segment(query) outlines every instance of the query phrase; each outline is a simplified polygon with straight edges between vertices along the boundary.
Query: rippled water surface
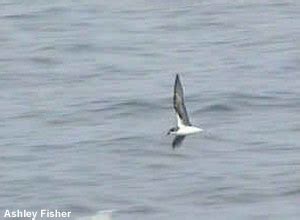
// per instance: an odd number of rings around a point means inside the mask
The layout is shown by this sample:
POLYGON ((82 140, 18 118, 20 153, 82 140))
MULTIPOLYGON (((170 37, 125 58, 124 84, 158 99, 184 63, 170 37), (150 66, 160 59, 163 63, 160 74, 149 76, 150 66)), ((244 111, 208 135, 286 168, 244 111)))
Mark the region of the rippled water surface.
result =
POLYGON ((19 209, 38 210, 42 208, 72 210, 72 219, 94 216, 101 210, 114 210, 113 219, 127 220, 142 219, 299 219, 300 189, 300 73, 300 2, 296 0, 272 1, 189 1, 145 1, 139 0, 113 1, 41 1, 2 0, 0 4, 0 133, 0 202, 1 218, 5 209, 19 209), (172 106, 172 96, 175 73, 180 73, 185 90, 186 104, 193 124, 204 129, 203 133, 187 137, 180 148, 173 150, 171 146, 172 138, 164 134, 176 122, 172 106))

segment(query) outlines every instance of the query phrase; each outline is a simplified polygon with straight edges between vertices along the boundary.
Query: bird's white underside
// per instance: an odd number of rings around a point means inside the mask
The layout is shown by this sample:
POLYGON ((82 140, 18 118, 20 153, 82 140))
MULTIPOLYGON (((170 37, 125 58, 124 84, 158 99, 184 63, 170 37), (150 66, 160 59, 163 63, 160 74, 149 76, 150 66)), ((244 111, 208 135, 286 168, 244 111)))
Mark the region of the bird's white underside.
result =
POLYGON ((203 131, 202 129, 197 127, 191 126, 182 126, 184 127, 180 127, 177 131, 173 132, 171 132, 171 134, 178 135, 187 135, 200 132, 203 131))
POLYGON ((180 127, 178 128, 183 127, 185 126, 183 122, 177 113, 176 112, 177 126, 180 127))
POLYGON ((179 129, 177 131, 171 132, 171 134, 178 135, 185 135, 201 132, 202 130, 203 129, 193 126, 188 126, 184 125, 183 121, 181 119, 177 113, 176 112, 177 124, 177 125, 179 129))

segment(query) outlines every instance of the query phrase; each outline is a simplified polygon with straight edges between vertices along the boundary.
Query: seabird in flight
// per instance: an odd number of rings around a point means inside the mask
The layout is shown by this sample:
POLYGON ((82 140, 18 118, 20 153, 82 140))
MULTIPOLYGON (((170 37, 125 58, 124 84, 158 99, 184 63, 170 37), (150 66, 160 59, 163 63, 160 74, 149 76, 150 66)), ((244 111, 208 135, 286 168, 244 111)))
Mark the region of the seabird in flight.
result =
POLYGON ((184 99, 183 88, 180 81, 179 75, 177 73, 176 77, 174 89, 173 104, 173 106, 175 110, 177 121, 177 126, 170 129, 167 134, 170 135, 168 134, 176 135, 172 143, 172 147, 174 148, 178 146, 180 146, 186 135, 192 134, 195 133, 202 131, 200 128, 193 126, 190 122, 184 102, 184 99))

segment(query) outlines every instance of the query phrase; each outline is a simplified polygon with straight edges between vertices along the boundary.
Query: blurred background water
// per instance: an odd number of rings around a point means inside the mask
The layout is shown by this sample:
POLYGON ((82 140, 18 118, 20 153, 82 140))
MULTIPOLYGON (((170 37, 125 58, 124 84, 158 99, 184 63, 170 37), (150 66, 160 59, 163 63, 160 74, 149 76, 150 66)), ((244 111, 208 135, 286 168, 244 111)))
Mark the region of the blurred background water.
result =
POLYGON ((157 1, 130 0, 122 1, 84 1, 2 0, 0 4, 0 159, 0 210, 17 209, 38 210, 42 208, 72 210, 72 219, 91 216, 102 210, 114 209, 113 219, 279 219, 299 219, 300 189, 300 97, 300 5, 298 0, 242 1, 213 0, 209 1, 157 1), (172 106, 172 96, 175 73, 180 73, 185 90, 187 108, 193 124, 204 129, 204 133, 187 137, 180 149, 173 150, 171 146, 172 138, 164 135, 175 122, 172 106))

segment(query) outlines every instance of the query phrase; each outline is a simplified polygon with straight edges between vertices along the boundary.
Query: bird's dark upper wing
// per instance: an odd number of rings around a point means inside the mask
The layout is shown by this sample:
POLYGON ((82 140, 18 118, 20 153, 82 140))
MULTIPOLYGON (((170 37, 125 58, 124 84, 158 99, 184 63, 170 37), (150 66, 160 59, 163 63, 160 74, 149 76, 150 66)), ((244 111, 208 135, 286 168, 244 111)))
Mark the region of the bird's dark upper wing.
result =
POLYGON ((186 136, 176 136, 173 140, 172 145, 173 149, 177 147, 181 147, 180 146, 182 143, 185 137, 186 136))
POLYGON ((173 104, 176 112, 179 116, 183 124, 189 126, 191 125, 184 102, 184 97, 183 90, 179 77, 178 73, 176 76, 176 77, 174 89, 173 104))

